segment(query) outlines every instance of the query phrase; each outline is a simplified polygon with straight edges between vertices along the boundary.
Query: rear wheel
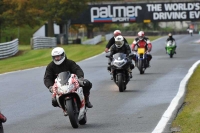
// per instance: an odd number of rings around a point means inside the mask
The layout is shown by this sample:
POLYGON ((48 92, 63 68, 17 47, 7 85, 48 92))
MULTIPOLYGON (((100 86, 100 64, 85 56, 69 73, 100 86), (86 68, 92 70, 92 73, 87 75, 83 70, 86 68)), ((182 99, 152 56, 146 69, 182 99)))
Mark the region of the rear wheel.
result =
POLYGON ((77 105, 75 100, 71 99, 67 100, 66 101, 66 106, 68 114, 70 121, 71 124, 73 128, 78 128, 79 124, 78 126, 78 114, 79 114, 77 105))

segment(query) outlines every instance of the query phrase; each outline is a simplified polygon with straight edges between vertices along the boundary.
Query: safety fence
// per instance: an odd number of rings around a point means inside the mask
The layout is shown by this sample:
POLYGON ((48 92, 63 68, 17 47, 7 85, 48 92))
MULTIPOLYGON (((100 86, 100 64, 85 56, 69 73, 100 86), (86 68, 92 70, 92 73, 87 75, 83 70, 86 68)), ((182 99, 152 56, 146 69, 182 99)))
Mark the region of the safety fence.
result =
POLYGON ((88 44, 95 45, 101 42, 102 40, 102 35, 97 35, 99 36, 95 36, 94 38, 87 40, 81 43, 84 44, 88 44))
POLYGON ((1 59, 13 56, 14 55, 18 52, 18 47, 19 43, 18 39, 15 39, 15 40, 8 42, 4 43, 0 43, 0 59, 1 59))
POLYGON ((105 40, 108 41, 113 37, 113 34, 111 32, 110 34, 106 34, 105 36, 105 40))
POLYGON ((56 47, 57 46, 57 42, 55 41, 57 41, 55 37, 34 37, 32 38, 31 39, 31 48, 34 49, 50 48, 56 47))

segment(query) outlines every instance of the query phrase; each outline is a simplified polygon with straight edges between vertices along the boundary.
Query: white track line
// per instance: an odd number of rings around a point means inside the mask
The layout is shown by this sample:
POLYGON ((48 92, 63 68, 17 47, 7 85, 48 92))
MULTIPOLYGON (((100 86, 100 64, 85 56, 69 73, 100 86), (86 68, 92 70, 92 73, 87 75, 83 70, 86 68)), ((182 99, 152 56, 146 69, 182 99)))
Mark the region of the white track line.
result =
POLYGON ((189 70, 188 72, 181 82, 179 88, 177 95, 174 97, 169 106, 167 110, 166 110, 161 118, 161 119, 155 128, 152 132, 153 133, 160 133, 164 132, 165 127, 168 125, 169 125, 169 121, 172 119, 174 119, 176 112, 177 114, 177 108, 178 110, 181 106, 184 100, 185 96, 186 88, 186 84, 187 86, 188 81, 192 75, 195 69, 197 68, 198 64, 200 64, 200 60, 196 61, 198 62, 195 62, 189 70))

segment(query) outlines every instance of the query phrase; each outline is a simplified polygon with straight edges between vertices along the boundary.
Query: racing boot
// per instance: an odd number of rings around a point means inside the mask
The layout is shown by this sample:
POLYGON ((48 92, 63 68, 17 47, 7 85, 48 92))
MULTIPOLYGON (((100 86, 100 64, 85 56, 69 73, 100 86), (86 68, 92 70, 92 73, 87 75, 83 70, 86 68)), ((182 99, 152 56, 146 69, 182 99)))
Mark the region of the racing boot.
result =
POLYGON ((94 107, 93 106, 89 100, 89 95, 85 95, 85 103, 86 107, 90 108, 94 107))
POLYGON ((130 66, 130 68, 131 70, 135 68, 135 65, 131 63, 130 66))
POLYGON ((114 74, 110 73, 111 77, 111 80, 113 80, 113 75, 114 74))
POLYGON ((150 67, 150 61, 147 60, 147 67, 150 67))
POLYGON ((130 67, 128 69, 129 77, 132 78, 132 71, 130 67))
POLYGON ((112 81, 113 79, 113 72, 112 68, 110 72, 111 78, 112 81))
POLYGON ((54 93, 52 93, 52 106, 57 107, 59 107, 56 97, 56 94, 54 93))
POLYGON ((68 114, 66 110, 63 110, 64 116, 68 116, 68 114))

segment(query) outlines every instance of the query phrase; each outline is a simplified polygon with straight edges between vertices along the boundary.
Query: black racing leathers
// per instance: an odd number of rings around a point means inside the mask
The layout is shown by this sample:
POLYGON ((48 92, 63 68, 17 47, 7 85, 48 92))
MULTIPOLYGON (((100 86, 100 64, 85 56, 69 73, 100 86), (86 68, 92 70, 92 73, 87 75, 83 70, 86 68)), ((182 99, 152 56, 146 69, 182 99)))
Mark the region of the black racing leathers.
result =
MULTIPOLYGON (((109 41, 107 45, 106 44, 106 48, 110 49, 109 48, 115 43, 115 40, 114 35, 109 41)), ((127 43, 128 44, 127 40, 124 38, 124 43, 127 43)))
POLYGON ((175 39, 172 37, 168 37, 166 41, 170 41, 170 40, 175 42, 175 39))
POLYGON ((123 53, 127 55, 128 56, 131 52, 130 46, 126 43, 120 48, 117 48, 114 44, 111 48, 110 50, 110 54, 111 58, 115 53, 123 53))
POLYGON ((65 59, 60 65, 56 65, 53 61, 46 67, 46 70, 44 76, 44 83, 47 88, 48 88, 54 84, 56 78, 60 72, 69 71, 71 73, 75 74, 80 78, 83 80, 88 82, 88 84, 83 87, 83 91, 84 95, 89 95, 90 93, 90 89, 92 88, 92 84, 89 80, 85 79, 83 79, 84 77, 84 73, 83 71, 78 64, 77 64, 73 61, 66 58, 65 59))
MULTIPOLYGON (((85 98, 86 102, 86 106, 89 108, 92 108, 93 105, 91 104, 89 100, 90 90, 92 88, 92 84, 89 80, 85 79, 84 78, 84 73, 80 66, 73 61, 68 59, 65 56, 65 60, 59 65, 57 65, 52 61, 46 68, 46 70, 44 76, 44 83, 47 88, 49 88, 54 85, 55 80, 60 72, 69 71, 69 72, 77 75, 80 81, 83 81, 83 86, 81 85, 83 87, 83 91, 85 98)), ((54 96, 54 98, 52 98, 52 105, 55 107, 59 106, 58 105, 57 101, 54 96)))
POLYGON ((48 87, 53 86, 54 83, 57 76, 60 72, 69 71, 72 73, 77 75, 78 77, 79 78, 84 77, 84 73, 82 69, 81 69, 79 65, 77 65, 74 61, 67 59, 65 59, 60 65, 56 65, 53 61, 46 67, 46 69, 44 77, 44 83, 47 88, 50 88, 48 87))

